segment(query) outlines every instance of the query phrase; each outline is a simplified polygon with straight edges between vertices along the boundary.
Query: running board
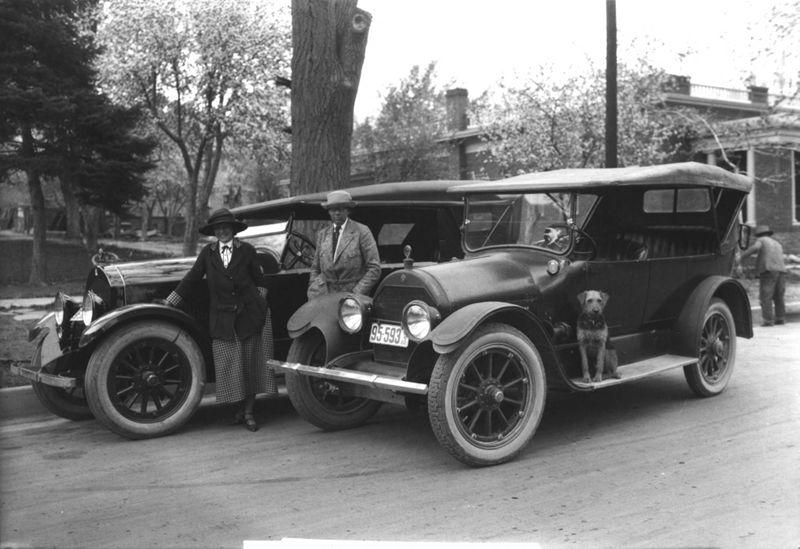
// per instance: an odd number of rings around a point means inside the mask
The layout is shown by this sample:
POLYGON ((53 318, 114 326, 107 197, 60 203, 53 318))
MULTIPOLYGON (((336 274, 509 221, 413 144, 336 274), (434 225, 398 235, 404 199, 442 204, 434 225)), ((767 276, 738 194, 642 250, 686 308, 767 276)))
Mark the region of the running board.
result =
MULTIPOLYGON (((575 386, 585 389, 598 389, 621 384, 636 380, 673 369, 687 366, 695 364, 698 359, 693 357, 666 354, 644 360, 620 366, 617 371, 620 375, 620 379, 612 378, 604 379, 599 382, 585 382, 579 377, 570 380, 575 386)), ((590 373, 594 371, 593 365, 590 365, 590 373)))
POLYGON ((357 371, 312 366, 296 363, 289 363, 270 359, 266 361, 268 365, 276 369, 297 372, 308 376, 328 379, 372 387, 378 389, 385 389, 423 395, 428 393, 428 384, 405 381, 399 378, 357 371))

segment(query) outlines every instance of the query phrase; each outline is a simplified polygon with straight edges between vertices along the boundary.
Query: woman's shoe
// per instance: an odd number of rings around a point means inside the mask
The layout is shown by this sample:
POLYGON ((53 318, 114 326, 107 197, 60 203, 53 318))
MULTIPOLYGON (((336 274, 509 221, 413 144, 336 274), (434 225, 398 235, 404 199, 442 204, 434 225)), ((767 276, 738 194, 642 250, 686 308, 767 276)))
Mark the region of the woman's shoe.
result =
POLYGON ((258 426, 254 418, 253 414, 244 413, 244 425, 249 431, 254 432, 258 430, 258 426))

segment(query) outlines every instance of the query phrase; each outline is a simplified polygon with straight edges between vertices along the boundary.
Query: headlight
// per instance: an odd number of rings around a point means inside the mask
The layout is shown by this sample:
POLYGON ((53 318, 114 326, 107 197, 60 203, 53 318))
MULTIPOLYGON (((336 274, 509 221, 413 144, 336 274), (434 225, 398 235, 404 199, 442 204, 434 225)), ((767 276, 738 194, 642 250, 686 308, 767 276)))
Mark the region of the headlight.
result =
POLYGON ((356 333, 362 329, 365 309, 359 301, 353 297, 345 297, 340 301, 339 308, 339 326, 346 332, 352 334, 356 333))
POLYGON ((439 312, 434 308, 421 301, 412 301, 405 306, 402 315, 402 321, 403 327, 410 339, 417 341, 424 339, 430 332, 433 326, 440 318, 439 312))
POLYGON ((53 306, 53 310, 55 318, 56 325, 60 327, 63 323, 65 315, 65 308, 68 297, 64 294, 62 292, 58 292, 54 299, 53 306))
POLYGON ((88 290, 84 296, 81 310, 82 318, 84 325, 88 327, 94 319, 96 310, 100 306, 102 305, 102 299, 93 292, 94 291, 88 290))

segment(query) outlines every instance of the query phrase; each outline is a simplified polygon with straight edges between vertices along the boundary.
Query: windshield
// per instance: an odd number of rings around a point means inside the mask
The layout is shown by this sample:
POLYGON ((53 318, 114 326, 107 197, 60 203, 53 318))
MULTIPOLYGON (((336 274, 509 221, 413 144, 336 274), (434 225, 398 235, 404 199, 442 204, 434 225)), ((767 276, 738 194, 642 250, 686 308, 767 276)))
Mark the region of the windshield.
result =
POLYGON ((468 197, 465 226, 465 243, 467 250, 474 251, 488 247, 507 246, 520 246, 541 248, 556 253, 567 253, 570 242, 570 228, 573 223, 581 227, 597 198, 596 195, 569 193, 550 193, 505 194, 501 195, 473 195, 468 197))

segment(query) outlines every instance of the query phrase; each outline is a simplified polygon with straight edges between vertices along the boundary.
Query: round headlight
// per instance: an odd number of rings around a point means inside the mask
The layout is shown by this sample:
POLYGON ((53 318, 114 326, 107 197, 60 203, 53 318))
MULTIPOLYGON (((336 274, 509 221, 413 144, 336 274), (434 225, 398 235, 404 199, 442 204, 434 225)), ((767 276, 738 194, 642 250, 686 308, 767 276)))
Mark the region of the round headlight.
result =
POLYGON ((66 305, 64 297, 62 293, 58 292, 54 299, 53 306, 53 310, 57 326, 61 326, 63 322, 65 314, 65 305, 66 305))
POLYGON ((347 297, 341 300, 339 308, 339 319, 341 328, 351 334, 360 331, 363 325, 363 311, 359 301, 351 297, 347 297))
POLYGON ((547 269, 548 274, 553 275, 557 274, 560 270, 560 262, 554 259, 550 259, 547 264, 546 271, 547 269))
POLYGON ((405 306, 403 313, 403 325, 407 333, 412 340, 418 341, 423 339, 430 333, 433 323, 438 320, 439 316, 438 312, 423 302, 414 301, 405 306))
POLYGON ((82 318, 84 325, 88 327, 91 323, 93 319, 94 315, 94 311, 95 301, 93 292, 89 291, 84 294, 81 312, 82 318))

